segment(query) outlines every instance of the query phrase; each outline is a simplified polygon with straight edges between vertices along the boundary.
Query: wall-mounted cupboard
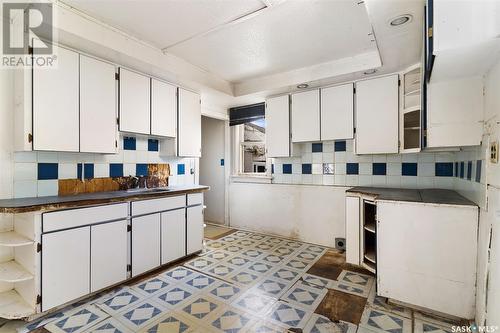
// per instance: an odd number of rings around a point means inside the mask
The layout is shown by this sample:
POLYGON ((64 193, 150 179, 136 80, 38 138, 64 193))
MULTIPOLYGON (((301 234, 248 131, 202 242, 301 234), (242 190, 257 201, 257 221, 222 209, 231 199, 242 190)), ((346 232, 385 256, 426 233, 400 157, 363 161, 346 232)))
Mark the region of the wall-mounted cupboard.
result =
POLYGON ((295 143, 317 141, 321 141, 320 121, 321 123, 320 110, 320 91, 318 89, 297 93, 291 94, 291 132, 292 142, 295 143))
POLYGON ((399 152, 399 97, 398 74, 378 78, 356 82, 356 106, 355 119, 356 127, 355 150, 356 154, 386 154, 399 152))
POLYGON ((289 94, 276 97, 268 98, 266 102, 265 119, 266 117, 266 141, 267 157, 286 157, 290 156, 291 150, 290 125, 290 105, 289 94))
POLYGON ((35 66, 15 72, 15 151, 53 151, 103 153, 117 153, 118 130, 126 133, 159 137, 165 141, 164 146, 172 149, 161 150, 163 154, 187 157, 201 157, 201 102, 200 95, 144 74, 121 67, 117 68, 114 64, 59 45, 53 45, 57 60, 53 68, 35 66))
POLYGON ((354 94, 353 83, 343 85, 324 88, 321 89, 321 103, 320 107, 321 115, 321 140, 325 141, 330 140, 335 140, 350 139, 354 138, 354 94))
POLYGON ((116 153, 117 145, 117 130, 116 122, 117 106, 115 72, 115 66, 108 62, 88 56, 58 45, 52 45, 57 58, 54 68, 41 67, 36 64, 31 68, 16 71, 15 78, 15 98, 16 102, 15 125, 15 150, 55 151, 101 153, 116 153))

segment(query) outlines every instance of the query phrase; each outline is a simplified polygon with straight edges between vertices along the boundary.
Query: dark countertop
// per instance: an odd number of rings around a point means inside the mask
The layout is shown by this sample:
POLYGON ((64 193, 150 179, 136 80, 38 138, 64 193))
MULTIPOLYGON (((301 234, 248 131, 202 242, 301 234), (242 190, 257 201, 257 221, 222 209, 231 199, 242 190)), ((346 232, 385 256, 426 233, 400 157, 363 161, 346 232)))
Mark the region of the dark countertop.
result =
POLYGON ((20 198, 0 200, 0 213, 17 213, 30 212, 42 210, 54 210, 58 209, 116 202, 122 202, 132 200, 151 199, 155 198, 166 197, 184 194, 203 192, 209 190, 209 186, 197 185, 187 185, 185 186, 174 186, 168 187, 169 191, 159 192, 132 192, 122 191, 104 192, 88 193, 75 195, 20 198))
POLYGON ((346 190, 346 193, 355 193, 369 195, 376 197, 376 200, 398 201, 415 202, 438 204, 477 206, 476 204, 452 190, 440 189, 410 189, 390 188, 368 187, 354 187, 346 190))

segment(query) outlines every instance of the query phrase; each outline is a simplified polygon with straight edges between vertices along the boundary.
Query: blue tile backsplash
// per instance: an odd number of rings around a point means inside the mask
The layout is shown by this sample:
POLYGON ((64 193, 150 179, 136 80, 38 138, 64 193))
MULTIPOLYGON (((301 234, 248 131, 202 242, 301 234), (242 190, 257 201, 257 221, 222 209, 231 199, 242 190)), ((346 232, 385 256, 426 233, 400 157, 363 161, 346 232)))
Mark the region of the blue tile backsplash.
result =
POLYGON ((159 141, 155 139, 148 139, 148 151, 159 151, 159 141))
POLYGON ((147 176, 148 174, 148 165, 146 164, 136 164, 136 176, 147 176))
POLYGON ((183 164, 178 164, 177 167, 177 174, 180 175, 184 175, 185 173, 185 165, 183 164))
POLYGON ((335 141, 334 148, 335 152, 341 152, 346 151, 346 141, 335 141))
POLYGON ((402 163, 402 170, 401 172, 402 176, 417 176, 418 172, 417 173, 418 168, 418 164, 416 163, 402 163))
POLYGON ((323 144, 321 143, 312 143, 312 152, 314 153, 323 152, 323 144))
POLYGON ((312 164, 308 163, 304 164, 302 164, 302 174, 312 174, 312 164))
POLYGON ((124 176, 123 169, 123 164, 119 163, 113 163, 109 165, 109 173, 110 177, 122 177, 124 176))
POLYGON ((124 150, 136 150, 136 138, 134 137, 124 137, 123 140, 123 146, 124 150))
POLYGON ((451 162, 439 162, 435 163, 435 176, 440 177, 452 177, 453 175, 453 163, 451 162))
POLYGON ((319 143, 307 143, 299 144, 300 155, 287 158, 274 158, 272 162, 274 166, 273 183, 354 186, 372 186, 412 188, 448 188, 453 189, 455 176, 465 179, 470 175, 474 182, 478 176, 481 183, 481 169, 484 163, 479 159, 463 161, 458 160, 459 152, 426 152, 407 154, 355 155, 354 150, 354 140, 324 141, 321 145, 321 153, 319 143))
POLYGON ((37 175, 38 180, 49 180, 58 179, 58 164, 56 163, 38 163, 38 171, 37 175))
POLYGON ((118 143, 118 150, 116 154, 70 153, 62 152, 14 152, 14 181, 13 194, 14 198, 45 196, 58 195, 58 181, 64 179, 83 179, 125 176, 140 176, 147 173, 147 164, 168 163, 172 171, 168 181, 171 186, 180 185, 195 184, 196 178, 196 158, 183 158, 171 156, 163 156, 159 149, 162 141, 145 137, 134 137, 121 134, 118 143), (183 164, 185 169, 185 175, 177 175, 178 164, 183 164), (192 175, 191 170, 195 171, 192 175))

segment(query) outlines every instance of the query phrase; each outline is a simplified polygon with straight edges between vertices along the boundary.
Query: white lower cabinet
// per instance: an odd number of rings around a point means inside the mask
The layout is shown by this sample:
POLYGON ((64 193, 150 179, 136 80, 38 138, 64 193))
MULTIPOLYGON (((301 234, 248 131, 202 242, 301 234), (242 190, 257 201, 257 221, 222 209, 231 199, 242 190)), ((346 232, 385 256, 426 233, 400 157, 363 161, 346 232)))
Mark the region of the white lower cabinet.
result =
POLYGON ((124 280, 127 278, 127 250, 128 246, 127 237, 127 219, 115 222, 91 226, 91 288, 91 292, 93 292, 112 285, 124 280))
POLYGON ((160 213, 137 217, 132 219, 132 254, 131 258, 132 262, 132 276, 136 276, 140 274, 160 266, 160 213))
POLYGON ((186 256, 186 210, 184 208, 165 212, 161 214, 161 264, 165 264, 186 256))
POLYGON ((82 227, 75 229, 55 232, 42 235, 42 272, 41 276, 42 294, 42 312, 88 294, 90 290, 90 227, 82 227))
POLYGON ((478 222, 478 207, 468 206, 381 201, 377 205, 378 222, 377 227, 377 294, 420 307, 466 319, 473 319, 475 314, 477 240, 478 222))
POLYGON ((346 199, 346 240, 346 262, 351 264, 358 265, 360 264, 360 197, 355 197, 347 196, 346 199))
POLYGON ((201 251, 203 247, 204 226, 203 209, 203 205, 199 205, 187 208, 186 219, 187 245, 187 255, 192 254, 196 252, 201 251))

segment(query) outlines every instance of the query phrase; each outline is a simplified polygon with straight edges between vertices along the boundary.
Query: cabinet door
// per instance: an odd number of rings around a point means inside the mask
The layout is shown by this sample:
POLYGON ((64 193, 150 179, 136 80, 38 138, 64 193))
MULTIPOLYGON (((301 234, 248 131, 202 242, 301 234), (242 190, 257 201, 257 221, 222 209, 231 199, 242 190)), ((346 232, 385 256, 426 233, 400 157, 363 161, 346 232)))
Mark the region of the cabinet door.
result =
POLYGON ((200 206, 188 207, 186 217, 187 249, 187 253, 188 255, 202 250, 203 246, 204 226, 203 209, 202 205, 198 205, 200 206))
POLYGON ((160 266, 160 215, 159 213, 131 219, 132 221, 132 277, 160 266))
POLYGON ((286 157, 290 156, 290 123, 289 100, 289 96, 287 95, 267 99, 266 104, 265 116, 266 122, 266 139, 267 157, 286 157))
POLYGON ((177 107, 177 87, 154 79, 152 79, 151 88, 151 134, 153 135, 169 137, 176 137, 177 107))
POLYGON ((80 152, 111 153, 116 153, 116 90, 115 69, 114 65, 85 56, 81 55, 80 58, 80 152))
POLYGON ((93 292, 112 285, 124 280, 127 278, 127 220, 123 220, 115 222, 91 226, 91 292, 93 292))
POLYGON ((60 47, 54 45, 54 51, 57 52, 57 67, 53 68, 39 67, 35 65, 33 68, 33 150, 79 152, 79 54, 70 50, 60 47))
POLYGON ((42 312, 83 296, 90 292, 90 227, 83 227, 75 229, 51 233, 42 235, 42 276, 41 280, 42 288, 42 312))
POLYGON ((350 139, 354 138, 354 133, 353 84, 347 84, 345 85, 325 88, 321 90, 321 141, 332 140, 350 139))
POLYGON ((121 68, 120 67, 119 94, 119 127, 120 131, 143 134, 150 134, 150 78, 146 76, 121 68))
POLYGON ((178 93, 179 110, 178 117, 178 155, 185 157, 201 157, 201 113, 200 96, 193 92, 179 88, 178 93))
POLYGON ((186 254, 186 223, 185 208, 166 212, 161 214, 161 263, 165 264, 185 256, 186 254))
POLYGON ((292 142, 303 142, 318 141, 321 139, 320 134, 320 110, 319 89, 305 92, 293 94, 291 96, 292 100, 291 111, 292 137, 292 142))
POLYGON ((346 197, 346 262, 352 264, 356 265, 360 265, 360 228, 361 224, 360 217, 360 199, 357 197, 346 197))
POLYGON ((398 118, 399 112, 398 75, 393 75, 380 78, 362 81, 356 83, 356 140, 355 145, 357 154, 371 154, 398 153, 399 134, 398 118))

